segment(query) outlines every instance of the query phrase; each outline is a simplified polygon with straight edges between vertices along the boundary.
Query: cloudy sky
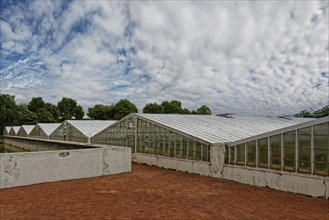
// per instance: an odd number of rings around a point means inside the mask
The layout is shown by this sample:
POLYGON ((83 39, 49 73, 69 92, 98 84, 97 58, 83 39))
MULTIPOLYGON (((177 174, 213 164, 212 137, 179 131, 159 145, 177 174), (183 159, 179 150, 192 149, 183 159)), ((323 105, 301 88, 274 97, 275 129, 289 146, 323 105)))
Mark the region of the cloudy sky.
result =
POLYGON ((1 44, 0 59, 1 88, 2 92, 16 95, 16 101, 20 103, 28 102, 33 97, 40 96, 49 102, 56 103, 63 97, 72 97, 86 109, 98 103, 107 104, 114 103, 121 99, 128 99, 135 103, 141 112, 146 103, 177 99, 182 101, 184 107, 195 109, 204 104, 208 105, 214 113, 228 112, 246 115, 284 115, 298 112, 304 109, 315 110, 328 104, 329 94, 328 49, 328 1, 235 1, 192 1, 163 1, 159 2, 135 1, 131 2, 87 1, 19 1, 1 0, 0 11, 1 44))

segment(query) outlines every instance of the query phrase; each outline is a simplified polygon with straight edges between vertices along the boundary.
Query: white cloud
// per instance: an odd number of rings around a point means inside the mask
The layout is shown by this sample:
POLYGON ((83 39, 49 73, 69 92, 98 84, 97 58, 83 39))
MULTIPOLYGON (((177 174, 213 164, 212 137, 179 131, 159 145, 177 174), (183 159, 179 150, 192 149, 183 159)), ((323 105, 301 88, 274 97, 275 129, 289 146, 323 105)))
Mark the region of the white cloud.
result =
MULTIPOLYGON (((32 95, 36 90, 53 101, 64 96, 74 97, 86 107, 98 103, 112 103, 122 98, 128 98, 137 104, 140 110, 147 102, 160 102, 164 100, 177 99, 183 102, 184 107, 195 109, 204 104, 210 105, 214 113, 227 112, 247 114, 276 115, 294 113, 304 109, 317 109, 328 103, 328 52, 328 4, 319 1, 301 2, 160 2, 135 2, 77 1, 69 3, 67 9, 63 11, 61 2, 49 1, 40 3, 33 2, 27 8, 21 7, 9 8, 5 14, 8 20, 1 20, 0 25, 5 34, 1 41, 1 54, 9 55, 14 51, 23 55, 37 57, 41 63, 32 68, 41 68, 44 64, 47 70, 40 69, 42 77, 28 89, 32 95), (36 22, 26 23, 26 17, 36 22)), ((2 68, 0 73, 10 75, 11 82, 7 81, 5 91, 21 95, 15 84, 21 85, 25 81, 14 74, 9 74, 9 70, 22 73, 26 78, 32 78, 38 75, 35 71, 26 71, 11 64, 11 68, 2 68)))

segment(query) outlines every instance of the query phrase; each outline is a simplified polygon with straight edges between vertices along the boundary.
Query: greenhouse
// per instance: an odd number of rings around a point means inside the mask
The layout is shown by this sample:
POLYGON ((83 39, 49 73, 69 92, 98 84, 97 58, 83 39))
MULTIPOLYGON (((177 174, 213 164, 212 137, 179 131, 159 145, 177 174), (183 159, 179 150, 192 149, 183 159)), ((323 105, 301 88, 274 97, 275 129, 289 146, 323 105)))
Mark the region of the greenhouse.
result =
POLYGON ((225 163, 228 164, 253 168, 260 168, 306 174, 311 174, 329 176, 329 117, 318 119, 266 133, 253 137, 233 142, 227 144, 226 148, 225 163))
POLYGON ((32 130, 35 126, 36 125, 22 125, 19 130, 17 134, 17 136, 25 137, 29 137, 29 135, 32 130))
POLYGON ((90 143, 90 139, 96 134, 115 123, 117 121, 107 120, 66 120, 68 121, 64 121, 50 136, 50 139, 54 140, 71 141, 77 142, 90 143))
POLYGON ((133 113, 97 134, 92 138, 91 142, 94 143, 115 145, 132 147, 132 153, 154 155, 206 162, 210 160, 210 145, 218 143, 224 143, 238 140, 281 128, 300 123, 305 119, 290 119, 266 117, 252 117, 236 116, 232 117, 227 115, 220 116, 206 115, 190 115, 156 114, 143 114, 133 113))
POLYGON ((145 114, 133 113, 100 132, 91 138, 91 143, 125 146, 132 148, 132 161, 139 163, 192 173, 226 179, 248 184, 276 189, 319 197, 329 198, 329 180, 328 165, 329 157, 328 136, 329 117, 319 119, 235 116, 225 114, 216 116, 212 115, 181 115, 159 114, 145 114))
POLYGON ((8 126, 4 128, 3 135, 6 136, 4 135, 9 135, 11 127, 8 126))
POLYGON ((20 126, 12 126, 9 132, 9 135, 12 136, 17 136, 17 134, 20 128, 20 126))
POLYGON ((32 130, 30 133, 29 137, 36 138, 45 139, 49 139, 50 134, 59 126, 60 126, 60 123, 38 123, 32 130))

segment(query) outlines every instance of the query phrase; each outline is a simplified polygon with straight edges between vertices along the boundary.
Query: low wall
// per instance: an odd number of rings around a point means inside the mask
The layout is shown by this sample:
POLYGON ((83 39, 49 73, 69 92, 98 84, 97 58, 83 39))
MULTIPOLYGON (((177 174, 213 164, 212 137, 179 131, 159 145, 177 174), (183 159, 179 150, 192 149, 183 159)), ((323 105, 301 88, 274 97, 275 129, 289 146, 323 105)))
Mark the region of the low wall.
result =
MULTIPOLYGON (((28 152, 10 153, 0 154, 0 188, 6 188, 33 184, 47 182, 52 182, 56 181, 74 179, 94 177, 121 173, 126 172, 131 172, 131 149, 126 147, 97 145, 89 146, 87 144, 65 143, 52 143, 53 141, 48 142, 50 147, 58 146, 64 148, 64 146, 69 145, 73 148, 89 147, 89 149, 76 149, 49 151, 28 152)), ((16 138, 10 138, 5 137, 4 140, 7 145, 9 138, 11 143, 26 143, 25 147, 30 146, 33 140, 25 139, 27 140, 12 140, 16 138)), ((34 140, 37 145, 45 141, 34 140)))
POLYGON ((229 165, 224 164, 225 154, 225 149, 224 145, 219 144, 210 146, 210 162, 204 162, 188 160, 176 158, 137 153, 133 154, 133 162, 170 169, 192 173, 235 181, 241 183, 263 187, 266 187, 278 190, 302 194, 311 196, 329 199, 329 177, 292 173, 281 171, 277 171, 265 169, 253 168, 229 165))
POLYGON ((296 193, 303 194, 315 197, 329 198, 329 177, 315 176, 296 173, 292 173, 281 171, 243 167, 239 167, 230 165, 224 165, 222 176, 224 179, 231 180, 242 183, 252 185, 271 188, 273 189, 290 192, 296 193))
POLYGON ((53 140, 43 139, 30 138, 14 136, 4 136, 3 139, 4 143, 8 145, 14 146, 18 148, 20 148, 26 151, 47 151, 51 150, 70 149, 78 149, 95 148, 95 146, 92 146, 85 143, 69 142, 53 140))

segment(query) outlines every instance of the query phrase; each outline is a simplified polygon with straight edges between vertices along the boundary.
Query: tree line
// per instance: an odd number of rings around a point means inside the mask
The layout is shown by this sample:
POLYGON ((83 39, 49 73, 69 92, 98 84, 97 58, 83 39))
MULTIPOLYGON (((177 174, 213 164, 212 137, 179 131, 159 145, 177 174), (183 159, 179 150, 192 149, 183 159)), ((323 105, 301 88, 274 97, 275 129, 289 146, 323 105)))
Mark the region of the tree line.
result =
MULTIPOLYGON (((23 104, 16 104, 15 100, 15 96, 7 94, 0 94, 0 132, 2 132, 5 126, 33 125, 39 123, 58 123, 63 121, 72 119, 79 120, 83 119, 85 113, 82 107, 78 104, 76 100, 70 98, 64 97, 55 105, 51 103, 47 103, 40 97, 33 97, 30 102, 23 104)), ((88 108, 87 116, 91 119, 102 120, 119 120, 131 113, 137 113, 138 110, 135 104, 126 99, 123 99, 114 104, 110 105, 97 104, 93 107, 88 108)), ((164 101, 160 104, 156 103, 147 103, 143 109, 143 113, 166 114, 188 114, 211 115, 212 113, 208 106, 204 105, 195 110, 190 110, 182 107, 182 103, 176 99, 171 101, 164 101)), ((329 104, 321 109, 312 112, 304 110, 299 113, 294 115, 295 117, 318 118, 329 116, 329 104)))
POLYGON ((304 110, 299 113, 294 115, 296 117, 313 118, 320 118, 322 117, 329 116, 329 105, 327 105, 322 108, 312 112, 307 110, 304 110))
POLYGON ((83 109, 75 100, 68 98, 64 98, 55 105, 51 103, 45 103, 41 97, 33 97, 30 102, 23 104, 16 104, 15 100, 15 96, 7 94, 0 94, 0 131, 4 131, 3 130, 5 126, 26 125, 33 125, 39 123, 55 123, 63 121, 69 119, 81 119, 84 117, 84 113, 83 109))
MULTIPOLYGON (((33 125, 39 123, 58 123, 63 121, 72 119, 79 120, 83 119, 85 113, 82 107, 78 104, 76 100, 70 98, 64 97, 55 105, 51 103, 47 103, 40 97, 33 97, 30 102, 23 104, 16 104, 15 100, 15 96, 8 94, 0 94, 0 132, 2 132, 5 126, 33 125)), ((87 116, 91 119, 102 120, 119 120, 131 113, 137 113, 138 110, 135 104, 126 99, 123 99, 114 104, 110 105, 97 104, 93 107, 88 108, 87 116)), ((194 110, 190 111, 187 109, 182 107, 181 102, 176 100, 165 101, 160 104, 154 103, 147 104, 143 109, 143 113, 149 113, 168 114, 172 113, 179 114, 211 114, 210 108, 204 105, 195 111, 194 110)))

